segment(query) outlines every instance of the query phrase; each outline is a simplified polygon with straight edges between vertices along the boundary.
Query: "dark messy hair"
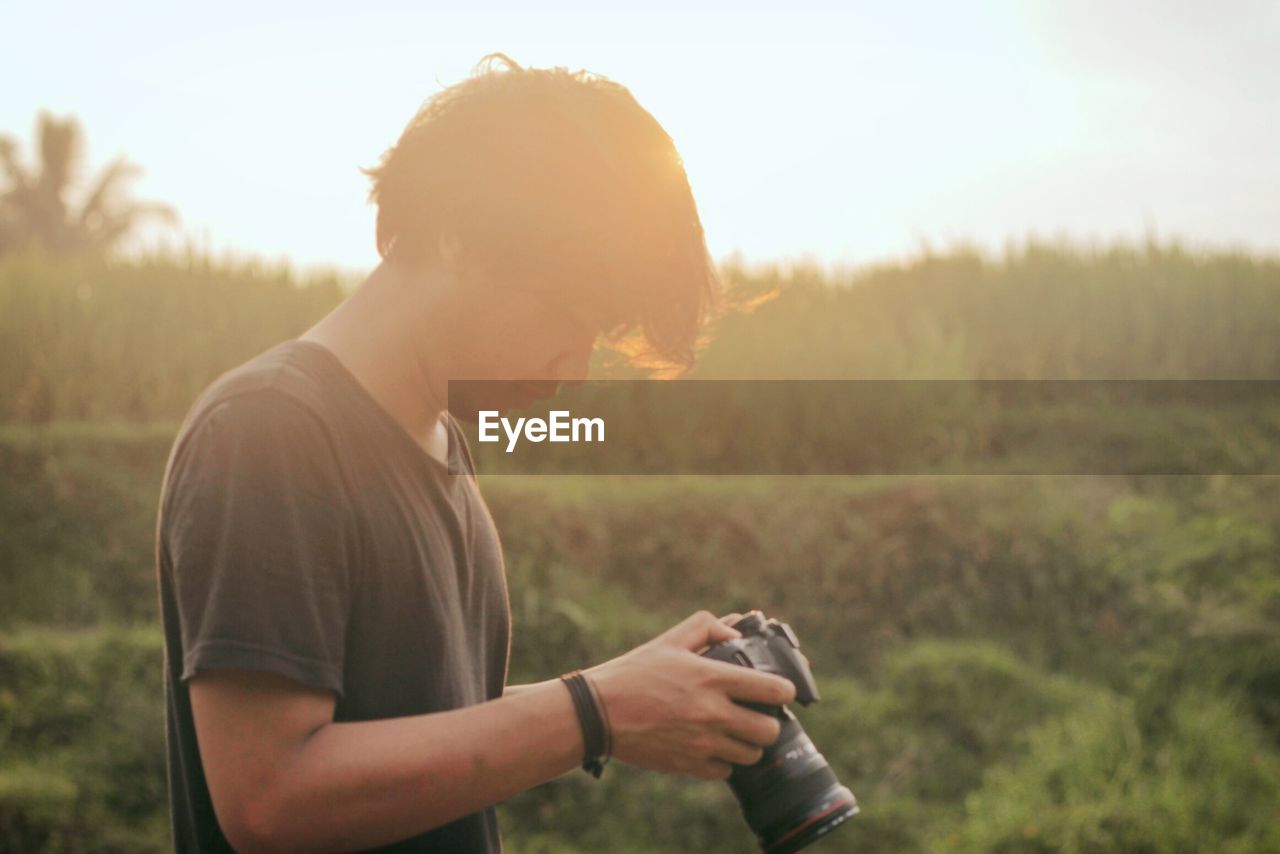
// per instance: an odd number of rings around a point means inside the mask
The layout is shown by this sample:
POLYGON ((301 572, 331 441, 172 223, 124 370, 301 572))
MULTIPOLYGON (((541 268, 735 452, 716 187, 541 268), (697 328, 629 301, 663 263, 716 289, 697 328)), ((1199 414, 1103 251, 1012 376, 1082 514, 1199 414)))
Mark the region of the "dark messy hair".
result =
POLYGON ((381 257, 415 268, 444 261, 438 247, 442 231, 454 235, 459 249, 457 270, 467 277, 542 289, 592 304, 613 321, 607 331, 617 346, 642 363, 686 369, 693 364, 699 336, 721 287, 683 164, 669 135, 623 85, 584 70, 523 68, 503 53, 485 55, 469 77, 429 97, 375 168, 361 170, 373 180, 369 200, 377 205, 377 246, 381 257))

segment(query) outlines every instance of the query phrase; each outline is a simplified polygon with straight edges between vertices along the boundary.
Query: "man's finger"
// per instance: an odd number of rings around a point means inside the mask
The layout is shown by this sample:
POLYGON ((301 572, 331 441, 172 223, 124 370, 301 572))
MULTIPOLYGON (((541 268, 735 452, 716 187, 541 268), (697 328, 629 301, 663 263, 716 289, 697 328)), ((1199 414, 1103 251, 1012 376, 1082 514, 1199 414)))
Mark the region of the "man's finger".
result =
POLYGON ((749 766, 754 765, 761 760, 763 752, 762 747, 742 741, 729 735, 724 735, 716 740, 716 744, 712 749, 712 758, 723 760, 736 765, 749 766))
POLYGON ((705 664, 716 668, 720 685, 732 699, 776 705, 784 705, 794 701, 796 692, 795 685, 784 677, 736 664, 708 659, 705 664))
POLYGON ((764 714, 756 710, 745 708, 733 703, 728 703, 729 708, 725 712, 724 732, 740 740, 763 748, 774 744, 781 735, 781 723, 776 717, 764 714))
POLYGON ((713 644, 732 639, 742 637, 740 632, 724 624, 709 611, 702 610, 695 613, 663 634, 666 639, 685 649, 696 651, 713 644))
POLYGON ((733 765, 720 759, 712 758, 696 765, 693 774, 700 778, 708 780, 723 780, 728 778, 733 770, 733 765))
POLYGON ((725 615, 719 618, 721 622, 725 623, 727 625, 731 625, 742 618, 742 614, 738 613, 730 613, 732 614, 725 615))

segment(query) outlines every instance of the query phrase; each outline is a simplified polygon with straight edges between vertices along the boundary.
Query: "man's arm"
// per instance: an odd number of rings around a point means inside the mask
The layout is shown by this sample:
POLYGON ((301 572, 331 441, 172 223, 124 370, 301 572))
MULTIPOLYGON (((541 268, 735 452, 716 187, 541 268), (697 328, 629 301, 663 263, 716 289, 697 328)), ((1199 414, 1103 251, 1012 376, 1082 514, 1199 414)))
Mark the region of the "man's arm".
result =
MULTIPOLYGON (((570 694, 558 679, 519 687, 512 695, 451 711, 363 722, 333 722, 334 694, 305 687, 282 675, 234 669, 209 669, 189 681, 201 759, 219 823, 232 845, 241 850, 347 850, 373 847, 427 831, 488 806, 577 767, 583 752, 582 735, 570 694)), ((735 763, 752 765, 779 735, 778 720, 735 704, 732 699, 777 704, 792 701, 795 687, 785 678, 692 654, 706 644, 740 635, 703 610, 628 654, 588 669, 607 710, 617 759, 655 770, 684 773, 706 779, 725 779, 735 763)))
POLYGON ((312 689, 274 673, 216 668, 199 674, 189 681, 203 765, 221 828, 237 850, 349 850, 373 847, 411 836, 474 812, 577 767, 583 753, 582 737, 570 694, 558 679, 523 687, 518 697, 506 697, 458 710, 364 722, 333 723, 334 694, 312 689))
MULTIPOLYGON (((513 696, 535 686, 541 683, 530 683, 528 684, 506 685, 504 689, 503 697, 513 696)), ((727 625, 731 625, 743 616, 739 613, 732 613, 720 617, 719 620, 727 625)))

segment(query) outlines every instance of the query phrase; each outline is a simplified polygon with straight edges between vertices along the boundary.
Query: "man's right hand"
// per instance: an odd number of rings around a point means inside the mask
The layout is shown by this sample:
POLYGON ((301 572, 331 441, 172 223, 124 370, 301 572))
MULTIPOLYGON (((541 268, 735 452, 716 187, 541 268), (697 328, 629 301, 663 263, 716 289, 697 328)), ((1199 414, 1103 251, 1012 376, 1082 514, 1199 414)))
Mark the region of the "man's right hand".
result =
POLYGON ((728 625, 737 614, 719 619, 703 609, 657 637, 619 657, 585 670, 601 697, 612 733, 612 756, 630 764, 651 770, 682 773, 705 779, 726 779, 736 764, 751 765, 759 761, 764 748, 776 741, 780 733, 780 720, 736 704, 734 699, 779 706, 794 701, 795 686, 783 677, 734 664, 704 658, 697 652, 710 645, 742 636, 728 625))

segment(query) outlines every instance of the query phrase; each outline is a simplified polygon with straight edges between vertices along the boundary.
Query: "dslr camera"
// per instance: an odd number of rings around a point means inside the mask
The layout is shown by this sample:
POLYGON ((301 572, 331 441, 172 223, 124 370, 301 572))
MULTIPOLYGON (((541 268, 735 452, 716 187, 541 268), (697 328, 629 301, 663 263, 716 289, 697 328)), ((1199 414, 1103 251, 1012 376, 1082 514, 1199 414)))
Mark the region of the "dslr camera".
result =
MULTIPOLYGON (((728 781, 748 823, 766 854, 787 854, 801 850, 860 812, 854 794, 839 782, 832 769, 787 707, 737 701, 741 705, 777 717, 781 723, 780 735, 754 766, 735 765, 728 781)), ((799 650, 800 645, 789 625, 766 617, 758 610, 753 610, 732 625, 743 637, 715 644, 703 652, 702 656, 780 675, 792 681, 796 688, 796 701, 806 706, 820 699, 808 662, 799 650)))

